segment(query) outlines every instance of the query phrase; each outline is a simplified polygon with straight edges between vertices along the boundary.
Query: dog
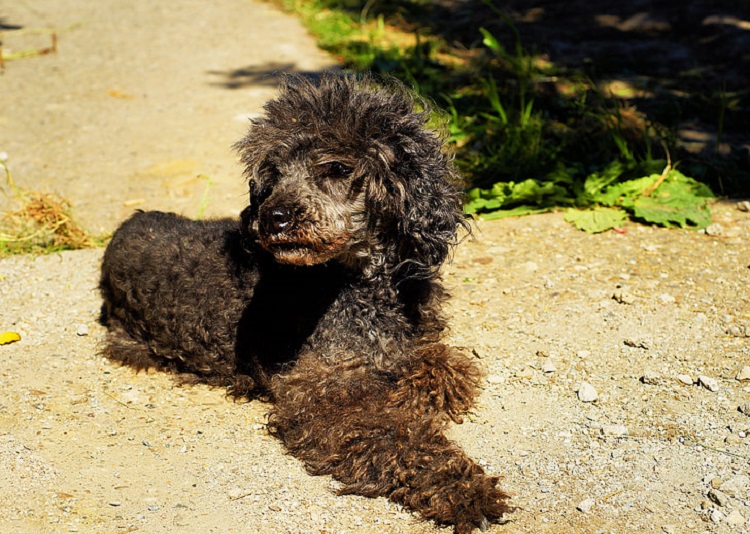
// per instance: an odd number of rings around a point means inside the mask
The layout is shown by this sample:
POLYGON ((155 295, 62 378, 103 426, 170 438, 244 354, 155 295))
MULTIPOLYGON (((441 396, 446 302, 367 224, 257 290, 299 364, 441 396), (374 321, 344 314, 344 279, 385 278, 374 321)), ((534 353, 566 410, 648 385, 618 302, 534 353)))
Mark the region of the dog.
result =
POLYGON ((253 120, 248 134, 236 144, 249 184, 249 204, 238 219, 194 221, 172 213, 137 212, 115 232, 103 258, 100 290, 103 298, 102 323, 108 328, 105 356, 139 370, 153 368, 178 374, 184 381, 226 387, 233 397, 270 400, 269 429, 313 475, 331 475, 342 484, 340 493, 385 497, 461 534, 501 521, 510 508, 507 494, 497 487, 499 477, 489 475, 444 435, 445 427, 472 407, 483 372, 471 358, 439 341, 447 325, 440 308, 447 296, 437 272, 456 244, 458 227, 465 224, 461 211, 461 183, 445 147, 445 135, 429 127, 430 107, 397 82, 377 83, 372 76, 329 74, 315 80, 299 76, 285 77, 278 97, 264 105, 265 115, 253 120))

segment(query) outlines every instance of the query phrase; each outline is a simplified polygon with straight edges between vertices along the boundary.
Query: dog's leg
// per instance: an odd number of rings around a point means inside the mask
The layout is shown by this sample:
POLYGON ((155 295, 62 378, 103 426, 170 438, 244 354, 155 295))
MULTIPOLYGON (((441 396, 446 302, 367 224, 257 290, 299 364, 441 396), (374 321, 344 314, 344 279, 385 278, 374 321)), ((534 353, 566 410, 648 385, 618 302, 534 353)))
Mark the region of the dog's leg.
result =
POLYGON ((291 371, 275 380, 273 391, 276 403, 270 420, 271 431, 280 438, 294 455, 303 460, 311 474, 331 474, 345 485, 340 492, 374 497, 385 496, 420 513, 424 518, 455 525, 455 531, 460 534, 471 532, 474 528, 484 528, 511 509, 506 503, 507 495, 496 487, 498 478, 489 476, 456 445, 445 437, 444 430, 449 421, 471 405, 478 373, 468 360, 439 345, 424 352, 422 361, 396 382, 374 377, 366 368, 324 364, 311 357, 303 357, 291 371))
POLYGON ((133 337, 119 327, 110 326, 110 330, 107 332, 105 346, 103 350, 103 354, 110 359, 132 367, 139 371, 148 369, 169 370, 169 366, 165 364, 163 360, 154 358, 147 344, 133 337))

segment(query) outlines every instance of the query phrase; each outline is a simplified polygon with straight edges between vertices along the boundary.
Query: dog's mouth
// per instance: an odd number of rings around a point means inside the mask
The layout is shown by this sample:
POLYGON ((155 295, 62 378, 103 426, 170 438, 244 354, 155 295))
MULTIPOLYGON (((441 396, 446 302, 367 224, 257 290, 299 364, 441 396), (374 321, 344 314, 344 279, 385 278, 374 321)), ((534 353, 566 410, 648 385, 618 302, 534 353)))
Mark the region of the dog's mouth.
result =
POLYGON ((342 254, 346 249, 351 237, 347 232, 324 239, 319 238, 313 239, 296 235, 280 234, 260 235, 260 243, 263 248, 273 255, 276 260, 280 263, 302 266, 310 266, 326 262, 342 254))

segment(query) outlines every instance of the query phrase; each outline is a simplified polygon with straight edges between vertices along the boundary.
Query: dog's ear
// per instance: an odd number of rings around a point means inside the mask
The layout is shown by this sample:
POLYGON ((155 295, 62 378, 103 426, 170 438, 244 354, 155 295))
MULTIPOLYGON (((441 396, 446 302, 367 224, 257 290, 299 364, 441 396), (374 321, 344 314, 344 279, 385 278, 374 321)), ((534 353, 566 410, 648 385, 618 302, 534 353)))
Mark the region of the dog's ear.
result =
POLYGON ((380 213, 381 220, 376 222, 376 230, 384 235, 382 242, 390 262, 395 263, 401 276, 411 278, 433 278, 455 244, 458 227, 466 224, 461 210, 462 190, 459 177, 444 149, 444 140, 439 134, 424 127, 426 116, 421 113, 412 113, 404 118, 398 131, 392 133, 389 139, 383 139, 377 149, 377 162, 368 187, 368 201, 372 213, 380 213))

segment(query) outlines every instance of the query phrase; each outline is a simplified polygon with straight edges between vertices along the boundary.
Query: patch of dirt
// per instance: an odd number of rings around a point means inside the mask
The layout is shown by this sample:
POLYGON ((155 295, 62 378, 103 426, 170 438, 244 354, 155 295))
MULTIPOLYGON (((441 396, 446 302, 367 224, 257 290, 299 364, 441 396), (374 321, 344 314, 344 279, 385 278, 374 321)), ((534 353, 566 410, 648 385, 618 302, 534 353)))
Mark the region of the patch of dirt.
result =
MULTIPOLYGON (((750 524, 750 381, 735 378, 750 361, 750 214, 729 203, 716 205, 710 234, 627 225, 624 232, 591 236, 573 229, 556 214, 482 223, 459 247, 443 274, 452 293, 450 342, 474 352, 489 374, 475 411, 450 434, 490 471, 499 474, 520 510, 490 532, 522 533, 747 532, 750 524), (587 383, 596 391, 596 401, 581 401, 587 383)), ((0 348, 0 531, 27 533, 90 532, 447 533, 382 499, 334 496, 331 478, 312 477, 266 433, 264 403, 233 403, 220 391, 201 386, 176 387, 169 376, 121 368, 97 355, 104 331, 97 321, 100 301, 96 288, 102 250, 0 259, 0 331, 18 331, 22 340, 0 348)), ((195 216, 206 183, 196 173, 212 177, 207 215, 233 214, 243 205, 244 184, 229 146, 243 133, 245 122, 275 90, 264 74, 274 65, 295 64, 298 70, 319 70, 330 60, 315 50, 297 22, 260 3, 222 0, 207 10, 202 2, 143 4, 114 0, 106 5, 69 0, 5 4, 2 24, 61 27, 58 53, 7 63, 0 80, 0 150, 8 153, 17 183, 28 189, 48 187, 69 197, 91 229, 109 231, 134 208, 172 209, 195 216)), ((4 48, 21 38, 5 34, 4 48)))

